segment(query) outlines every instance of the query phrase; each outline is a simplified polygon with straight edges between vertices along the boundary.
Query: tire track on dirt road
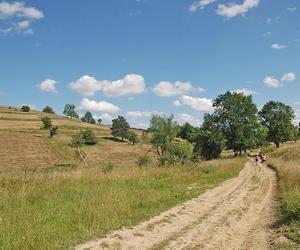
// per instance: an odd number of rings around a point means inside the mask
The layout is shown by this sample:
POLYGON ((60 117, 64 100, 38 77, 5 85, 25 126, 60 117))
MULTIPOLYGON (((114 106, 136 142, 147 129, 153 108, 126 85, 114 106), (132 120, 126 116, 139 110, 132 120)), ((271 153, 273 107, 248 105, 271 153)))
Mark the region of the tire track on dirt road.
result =
POLYGON ((270 227, 274 221, 275 216, 274 214, 276 203, 277 181, 275 172, 260 163, 257 167, 250 159, 238 177, 229 180, 217 187, 208 191, 193 199, 175 207, 157 216, 130 229, 124 229, 116 231, 101 239, 85 243, 76 247, 76 250, 91 249, 201 249, 269 249, 268 243, 272 235, 270 227))

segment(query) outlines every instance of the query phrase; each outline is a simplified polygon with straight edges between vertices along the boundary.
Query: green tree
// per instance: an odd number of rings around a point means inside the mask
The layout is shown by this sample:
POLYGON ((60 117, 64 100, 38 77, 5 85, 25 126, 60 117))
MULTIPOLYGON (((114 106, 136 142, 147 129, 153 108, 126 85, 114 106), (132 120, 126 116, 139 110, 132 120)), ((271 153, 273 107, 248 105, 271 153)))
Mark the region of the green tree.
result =
POLYGON ((204 158, 205 160, 209 160, 218 158, 220 157, 225 144, 225 138, 219 125, 217 121, 218 120, 214 115, 206 114, 204 116, 204 120, 203 124, 198 133, 195 139, 194 153, 196 160, 200 157, 204 158))
POLYGON ((191 143, 194 141, 196 134, 196 128, 192 126, 192 125, 187 122, 181 127, 180 126, 180 130, 177 136, 181 138, 186 140, 191 143))
POLYGON ((26 105, 23 105, 21 108, 22 112, 29 112, 30 111, 30 107, 26 105))
POLYGON ((122 141, 124 141, 124 138, 127 138, 129 129, 130 128, 129 124, 124 117, 120 116, 118 116, 118 118, 112 120, 111 134, 115 137, 117 137, 121 138, 122 141))
POLYGON ((66 104, 64 108, 63 114, 69 117, 74 118, 79 118, 79 117, 75 109, 76 109, 75 105, 71 104, 66 104))
POLYGON ((43 123, 43 127, 44 129, 48 129, 52 127, 52 120, 48 117, 45 117, 41 118, 41 119, 43 123))
POLYGON ((294 133, 294 127, 292 123, 295 116, 294 111, 291 107, 283 103, 276 101, 270 101, 264 105, 262 109, 259 113, 260 118, 263 125, 268 128, 267 139, 269 142, 273 142, 278 148, 281 142, 282 143, 287 141, 292 140, 294 133))
POLYGON ((53 114, 55 114, 54 110, 49 106, 45 106, 45 108, 41 111, 43 112, 53 114))
POLYGON ((97 122, 100 126, 102 123, 102 119, 100 117, 97 121, 97 122))
POLYGON ((176 136, 178 132, 178 128, 177 123, 173 120, 174 116, 172 115, 168 117, 163 117, 156 115, 151 116, 149 131, 152 132, 151 144, 154 145, 157 151, 158 155, 163 156, 166 151, 168 146, 176 136))
POLYGON ((214 110, 214 116, 225 137, 226 141, 226 145, 227 149, 231 149, 237 154, 250 149, 257 147, 257 137, 261 136, 262 129, 257 116, 257 106, 253 103, 252 96, 248 96, 238 93, 232 93, 228 91, 224 94, 219 96, 215 99, 213 103, 214 110))
POLYGON ((93 117, 91 112, 87 111, 84 116, 85 121, 88 123, 95 124, 95 119, 93 117))
POLYGON ((129 131, 127 135, 127 138, 133 145, 139 142, 140 141, 138 136, 135 132, 131 131, 129 131))

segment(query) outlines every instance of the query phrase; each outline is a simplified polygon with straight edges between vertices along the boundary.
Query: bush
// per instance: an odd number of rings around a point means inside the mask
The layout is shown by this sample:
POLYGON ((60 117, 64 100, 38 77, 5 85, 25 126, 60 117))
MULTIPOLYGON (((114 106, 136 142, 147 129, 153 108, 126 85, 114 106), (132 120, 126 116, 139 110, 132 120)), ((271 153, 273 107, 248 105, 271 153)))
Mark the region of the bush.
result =
POLYGON ((52 122, 50 118, 48 117, 45 117, 41 118, 41 119, 43 123, 43 127, 44 129, 48 129, 52 127, 52 122))
POLYGON ((26 105, 23 105, 21 108, 22 112, 29 112, 30 111, 30 107, 26 105))
POLYGON ((139 156, 137 160, 137 163, 140 168, 144 166, 149 165, 152 161, 151 157, 150 157, 147 155, 142 155, 144 156, 139 156))
POLYGON ((83 139, 85 144, 88 145, 93 145, 97 143, 97 141, 96 137, 94 133, 91 129, 87 129, 83 131, 83 139))
POLYGON ((140 141, 137 134, 135 132, 131 131, 129 131, 127 137, 130 142, 134 145, 134 144, 139 142, 140 141))
POLYGON ((43 112, 53 114, 55 114, 54 110, 49 106, 47 106, 41 111, 43 112))
POLYGON ((114 167, 115 166, 111 163, 106 164, 103 168, 103 172, 105 173, 108 173, 112 171, 114 167))
POLYGON ((72 140, 71 145, 75 147, 80 147, 85 144, 86 145, 93 145, 97 143, 96 137, 94 133, 91 129, 87 129, 85 130, 75 134, 72 136, 72 140))
POLYGON ((169 165, 174 165, 179 163, 183 165, 189 160, 190 160, 193 152, 193 148, 192 144, 185 142, 187 143, 177 142, 172 142, 174 143, 170 143, 167 147, 166 153, 162 156, 160 158, 160 165, 171 164, 169 165))
POLYGON ((55 135, 57 134, 58 126, 53 126, 49 128, 50 138, 51 138, 55 135))

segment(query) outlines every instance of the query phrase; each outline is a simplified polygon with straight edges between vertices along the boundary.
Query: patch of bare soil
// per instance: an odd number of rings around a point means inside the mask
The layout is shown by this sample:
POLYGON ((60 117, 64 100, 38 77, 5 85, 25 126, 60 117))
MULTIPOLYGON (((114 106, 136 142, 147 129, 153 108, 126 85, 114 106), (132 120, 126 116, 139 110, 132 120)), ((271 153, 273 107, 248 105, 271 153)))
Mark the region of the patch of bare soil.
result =
POLYGON ((101 239, 93 241, 77 246, 75 250, 92 249, 215 249, 270 249, 273 238, 271 227, 275 220, 275 214, 277 186, 276 174, 272 170, 261 164, 257 166, 250 160, 237 178, 232 179, 213 189, 208 191, 196 198, 175 207, 155 217, 132 228, 119 230, 112 233, 101 239))

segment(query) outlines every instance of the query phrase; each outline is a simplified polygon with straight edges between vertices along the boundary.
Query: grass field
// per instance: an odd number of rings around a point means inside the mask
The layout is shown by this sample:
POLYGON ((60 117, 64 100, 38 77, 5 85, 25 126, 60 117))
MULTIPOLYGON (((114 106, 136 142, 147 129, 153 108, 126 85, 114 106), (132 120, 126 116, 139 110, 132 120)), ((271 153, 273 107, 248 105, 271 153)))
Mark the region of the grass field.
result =
POLYGON ((0 212, 1 216, 0 223, 0 246, 4 249, 40 249, 41 245, 45 249, 68 249, 76 244, 102 236, 111 231, 126 226, 134 225, 151 217, 179 203, 196 196, 205 190, 217 185, 223 181, 237 175, 243 166, 246 158, 237 158, 208 162, 197 167, 171 167, 161 168, 153 166, 141 169, 132 165, 118 165, 110 173, 105 173, 101 167, 63 171, 52 171, 40 173, 29 173, 25 176, 2 176, 0 180, 0 212))
POLYGON ((275 150, 270 154, 270 160, 269 158, 268 163, 271 167, 275 168, 278 174, 280 186, 280 193, 281 205, 280 209, 279 214, 280 223, 287 229, 287 233, 288 237, 298 243, 300 248, 300 142, 283 145, 283 147, 275 150))
POLYGON ((245 163, 245 158, 230 159, 226 154, 226 159, 202 163, 197 166, 157 167, 154 160, 152 165, 142 168, 137 167, 136 161, 139 156, 147 154, 154 159, 155 155, 148 144, 139 144, 134 146, 127 142, 122 143, 111 139, 109 126, 92 125, 78 121, 34 111, 25 113, 16 108, 0 107, 0 249, 68 249, 82 242, 103 236, 109 232, 125 226, 134 225, 151 217, 175 205, 198 195, 206 190, 219 184, 224 181, 237 175, 245 163), (90 168, 84 168, 75 153, 75 149, 70 146, 71 138, 74 133, 87 127, 91 128, 97 137, 98 143, 93 146, 84 146, 81 150, 85 156, 90 168), (49 116, 55 125, 59 126, 58 134, 54 138, 50 139, 47 131, 41 129, 42 123, 40 119, 45 116, 49 116), (113 169, 106 164, 113 164, 113 169))

